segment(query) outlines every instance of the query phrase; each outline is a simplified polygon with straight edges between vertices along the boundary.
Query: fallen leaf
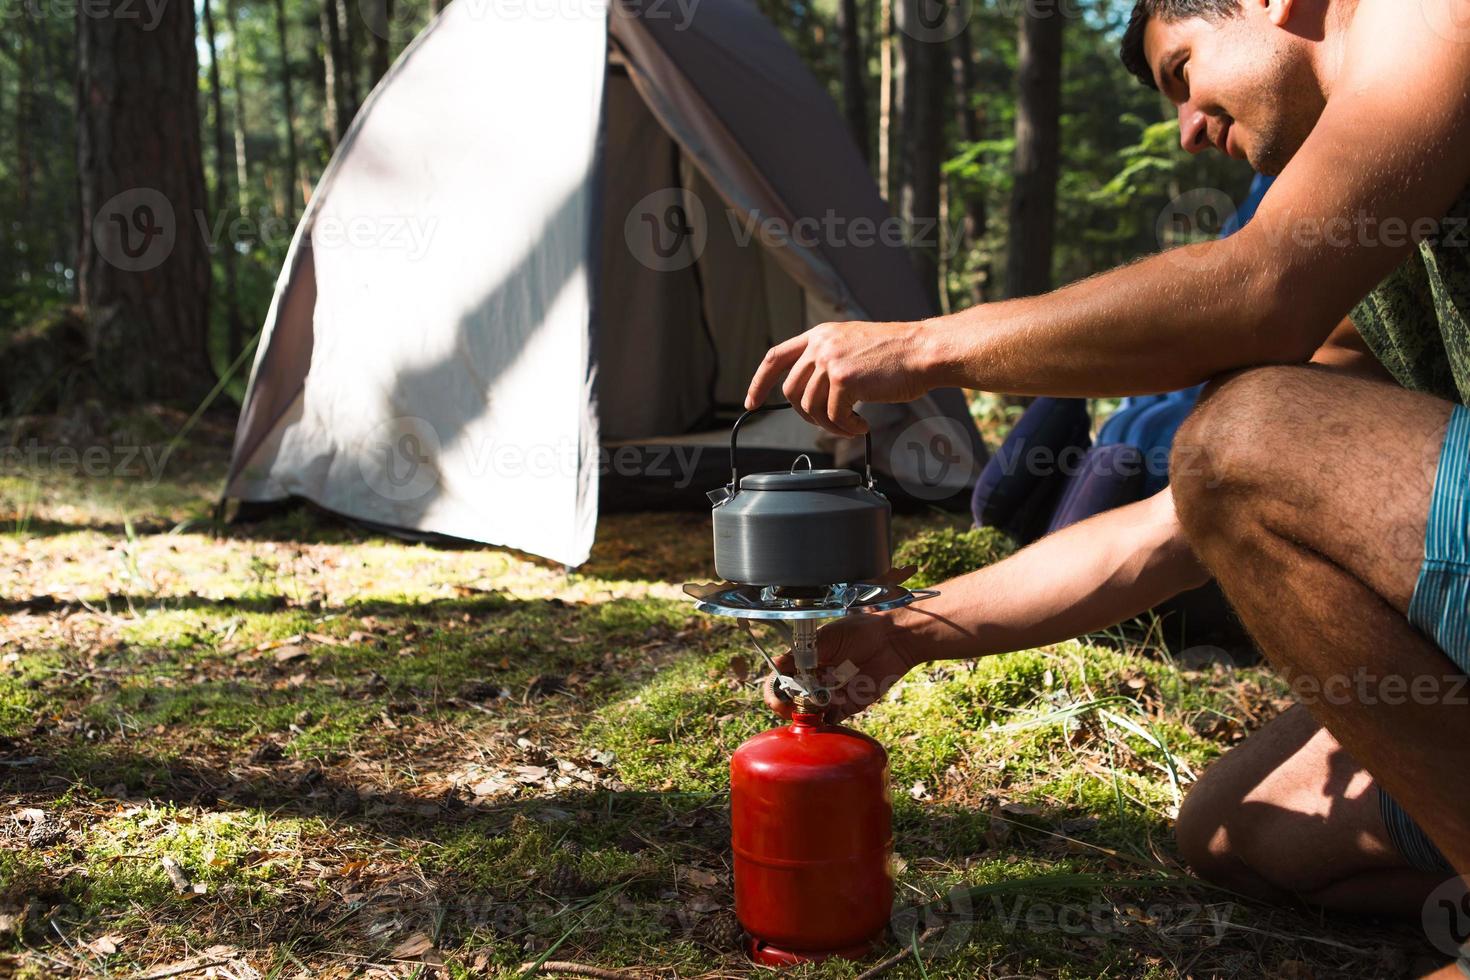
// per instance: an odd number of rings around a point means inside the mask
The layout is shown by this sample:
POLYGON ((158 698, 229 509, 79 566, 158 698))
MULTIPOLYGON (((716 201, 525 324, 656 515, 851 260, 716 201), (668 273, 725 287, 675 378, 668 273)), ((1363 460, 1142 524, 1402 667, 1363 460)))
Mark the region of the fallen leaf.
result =
POLYGON ((274 655, 274 660, 278 663, 285 663, 308 656, 308 650, 300 645, 292 644, 277 649, 274 655))
POLYGON ((716 875, 698 868, 685 866, 679 869, 679 877, 692 886, 699 888, 710 888, 718 885, 719 881, 716 875))
POLYGON ((502 776, 494 776, 471 785, 471 792, 478 797, 491 796, 513 788, 517 783, 502 776))
POLYGON ((85 944, 87 949, 101 956, 108 956, 116 953, 124 938, 118 935, 105 935, 85 944))
POLYGON ((523 783, 537 783, 547 778, 549 771, 545 766, 533 766, 521 765, 516 767, 516 779, 523 783))
POLYGON ((393 949, 390 955, 394 960, 417 959, 434 950, 433 940, 425 933, 414 933, 393 949))

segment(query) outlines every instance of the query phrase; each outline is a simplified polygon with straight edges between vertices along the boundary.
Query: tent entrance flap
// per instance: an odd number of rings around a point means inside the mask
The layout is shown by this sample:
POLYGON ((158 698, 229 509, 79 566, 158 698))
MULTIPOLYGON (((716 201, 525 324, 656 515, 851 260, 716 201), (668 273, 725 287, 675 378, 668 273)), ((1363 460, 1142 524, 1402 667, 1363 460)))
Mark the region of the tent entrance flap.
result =
POLYGON ((598 413, 604 441, 663 437, 708 426, 739 409, 749 379, 769 345, 809 327, 803 290, 771 257, 750 222, 743 222, 654 117, 625 73, 613 71, 607 78, 601 217, 602 237, 593 329, 598 370, 598 413))

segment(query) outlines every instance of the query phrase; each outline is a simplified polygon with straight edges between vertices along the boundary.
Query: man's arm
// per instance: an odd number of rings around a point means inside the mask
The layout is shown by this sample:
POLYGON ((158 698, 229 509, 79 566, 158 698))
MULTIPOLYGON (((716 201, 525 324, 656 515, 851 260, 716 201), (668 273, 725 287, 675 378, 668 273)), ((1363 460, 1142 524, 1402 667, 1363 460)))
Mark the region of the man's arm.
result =
MULTIPOLYGON (((881 698, 905 673, 922 663, 973 658, 1049 645, 1115 625, 1140 614, 1180 592, 1206 583, 1209 577, 1196 560, 1175 517, 1171 492, 1166 490, 1152 498, 1108 512, 1053 533, 1003 561, 942 583, 939 595, 889 613, 841 618, 817 632, 818 661, 829 670, 823 682, 833 693, 833 708, 838 718, 853 715, 881 698)), ((767 680, 766 701, 772 709, 785 716, 791 709, 767 680)), ((789 654, 777 659, 778 668, 789 673, 795 666, 789 654)))
MULTIPOLYGON (((895 620, 916 635, 935 654, 924 659, 949 659, 980 656, 1046 645, 1109 627, 1143 613, 1178 593, 1204 584, 1210 577, 1194 557, 1175 514, 1172 493, 1167 489, 1149 499, 1099 515, 1042 539, 1007 560, 946 583, 941 596, 894 613, 895 620)), ((1381 380, 1392 378, 1367 348, 1351 321, 1344 318, 1310 361, 1330 371, 1381 380)))
POLYGON ((1344 319, 1313 356, 1311 363, 1346 374, 1373 380, 1394 382, 1392 375, 1374 356, 1350 319, 1344 319))
MULTIPOLYGON (((1176 516, 1171 492, 1167 489, 1149 499, 1110 511, 1051 534, 1003 561, 942 583, 939 596, 890 613, 840 619, 817 633, 820 662, 834 671, 828 678, 838 715, 852 715, 877 700, 907 672, 922 663, 972 658, 1049 645, 1103 629, 1135 617, 1179 593, 1205 584, 1210 576, 1194 556, 1176 516), (841 669, 848 662, 858 670, 841 669)), ((1349 320, 1343 320, 1311 359, 1323 369, 1381 380, 1391 380, 1349 320)), ((790 709, 767 684, 768 705, 784 715, 790 709)), ((777 664, 788 673, 795 666, 787 655, 777 664)))
POLYGON ((1227 239, 1175 249, 1040 297, 978 306, 947 317, 905 324, 824 324, 771 350, 752 381, 746 405, 757 405, 784 376, 786 397, 811 421, 845 436, 867 428, 851 411, 856 401, 903 402, 937 386, 960 386, 1007 393, 1070 396, 1126 395, 1179 389, 1241 367, 1307 361, 1356 302, 1410 253, 1411 235, 1431 233, 1470 178, 1470 43, 1445 27, 1470 21, 1470 0, 1360 0, 1337 85, 1315 128, 1245 228, 1227 239))
POLYGON ((1006 560, 945 583, 939 596, 893 613, 895 623, 922 642, 930 660, 970 658, 1049 645, 1113 626, 1148 610, 1180 592, 1205 584, 1209 579, 1184 538, 1175 515, 1172 494, 1166 489, 1152 498, 1110 511, 1051 534, 1006 560))

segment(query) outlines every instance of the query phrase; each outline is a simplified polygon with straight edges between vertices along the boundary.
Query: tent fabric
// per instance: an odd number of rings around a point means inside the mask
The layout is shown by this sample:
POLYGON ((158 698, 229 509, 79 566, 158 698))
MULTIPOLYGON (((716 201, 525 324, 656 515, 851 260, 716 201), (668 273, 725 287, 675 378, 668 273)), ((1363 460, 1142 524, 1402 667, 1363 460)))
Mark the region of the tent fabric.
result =
MULTIPOLYGON (((889 215, 830 98, 748 0, 705 0, 689 12, 627 4, 591 5, 575 16, 538 17, 522 5, 456 0, 403 54, 356 118, 315 193, 291 247, 260 342, 237 433, 225 496, 249 503, 299 497, 372 524, 509 546, 576 566, 590 554, 608 450, 624 443, 702 446, 698 433, 721 431, 765 347, 827 318, 918 319, 930 314, 904 249, 877 241, 855 244, 842 230, 806 244, 767 234, 809 219, 880 225, 889 215), (700 233, 703 251, 659 269, 633 255, 631 224, 648 194, 675 193, 700 233)), ((966 489, 986 455, 958 391, 940 391, 908 406, 862 406, 880 449, 877 464, 900 488, 936 498, 966 489)), ((824 439, 809 427, 769 450, 825 452, 844 466, 860 455, 860 442, 824 439)))
MULTIPOLYGON (((239 464, 230 495, 252 500, 300 495, 344 514, 380 524, 446 533, 473 528, 476 536, 570 560, 581 555, 595 519, 595 467, 582 464, 588 446, 596 446, 596 424, 591 415, 588 339, 592 288, 586 263, 603 98, 605 24, 597 20, 523 20, 507 32, 472 6, 454 6, 399 62, 356 122, 312 206, 308 228, 315 294, 310 323, 284 323, 289 333, 310 332, 309 362, 288 425, 239 464), (494 509, 483 508, 473 492, 489 472, 513 476, 531 466, 562 472, 566 479, 498 479, 494 509), (557 124, 548 126, 537 99, 466 97, 494 91, 509 77, 558 107, 557 124), (536 153, 504 152, 508 135, 537 133, 536 153), (536 459, 497 456, 506 444, 535 453, 536 459), (557 513, 555 521, 527 523, 526 513, 557 513)), ((272 329, 262 339, 255 375, 276 344, 272 329)), ((292 278, 282 291, 305 288, 292 278)))

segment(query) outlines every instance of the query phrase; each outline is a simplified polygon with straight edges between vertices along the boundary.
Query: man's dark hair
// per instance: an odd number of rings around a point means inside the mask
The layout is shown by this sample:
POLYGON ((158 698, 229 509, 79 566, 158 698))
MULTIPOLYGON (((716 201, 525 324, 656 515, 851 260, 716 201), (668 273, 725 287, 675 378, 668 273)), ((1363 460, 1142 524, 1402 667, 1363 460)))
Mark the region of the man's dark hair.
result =
POLYGON ((1144 51, 1144 32, 1150 18, 1155 17, 1167 22, 1199 17, 1216 20, 1237 15, 1242 9, 1240 0, 1137 0, 1121 43, 1120 55, 1125 67, 1145 85, 1152 88, 1158 87, 1144 51))

